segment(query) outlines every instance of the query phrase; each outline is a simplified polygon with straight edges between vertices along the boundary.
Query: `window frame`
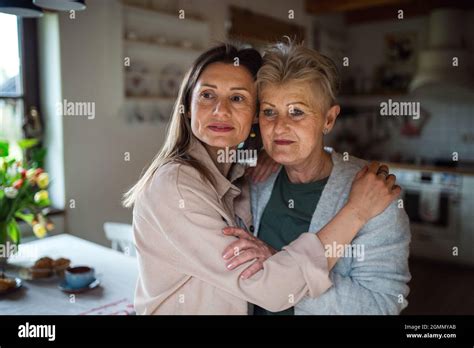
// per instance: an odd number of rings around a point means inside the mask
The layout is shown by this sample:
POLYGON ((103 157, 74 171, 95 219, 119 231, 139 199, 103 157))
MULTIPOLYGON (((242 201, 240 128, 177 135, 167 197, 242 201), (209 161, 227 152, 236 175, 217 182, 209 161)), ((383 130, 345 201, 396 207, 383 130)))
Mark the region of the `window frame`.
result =
MULTIPOLYGON (((44 120, 40 108, 39 81, 38 56, 38 50, 37 29, 38 23, 37 19, 29 18, 17 18, 17 26, 19 43, 18 43, 21 67, 20 72, 22 87, 22 94, 15 96, 4 96, 0 95, 1 100, 23 100, 23 108, 22 123, 24 123, 26 117, 30 112, 31 108, 37 108, 43 131, 44 129, 44 120)), ((26 134, 23 128, 23 134, 24 138, 28 138, 30 134, 26 134)))

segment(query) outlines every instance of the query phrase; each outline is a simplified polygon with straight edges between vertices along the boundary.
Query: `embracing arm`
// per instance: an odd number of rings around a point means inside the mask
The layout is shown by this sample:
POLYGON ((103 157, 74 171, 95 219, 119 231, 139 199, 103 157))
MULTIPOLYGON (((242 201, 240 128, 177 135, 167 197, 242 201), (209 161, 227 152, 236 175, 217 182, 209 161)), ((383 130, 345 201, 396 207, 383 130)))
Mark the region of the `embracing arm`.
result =
MULTIPOLYGON (((377 173, 381 167, 378 162, 374 161, 370 165, 363 168, 358 172, 353 181, 350 195, 348 201, 342 209, 314 236, 319 239, 325 250, 329 271, 333 268, 339 257, 339 253, 333 252, 333 246, 350 244, 356 235, 370 219, 382 213, 400 193, 400 187, 395 185, 395 175, 386 176, 377 173)), ((256 237, 236 228, 229 228, 224 230, 224 234, 238 236, 240 239, 229 245, 224 251, 224 258, 228 259, 235 254, 235 249, 240 252, 228 262, 232 269, 252 260, 258 260, 242 272, 243 277, 250 277, 260 269, 266 267, 267 259, 275 252, 256 237)), ((382 166, 383 170, 388 172, 387 166, 382 166)))
MULTIPOLYGON (((239 238, 225 248, 223 254, 223 258, 228 261, 227 266, 231 271, 250 261, 257 260, 241 272, 242 278, 246 279, 251 277, 260 270, 267 266, 268 259, 277 253, 277 251, 253 235, 242 229, 234 227, 227 227, 222 230, 225 235, 237 237, 239 238)), ((307 234, 311 235, 313 239, 318 239, 324 250, 330 250, 333 246, 333 242, 337 245, 342 245, 349 244, 358 232, 364 226, 365 220, 359 215, 358 210, 349 205, 345 205, 330 222, 322 228, 318 234, 308 233, 303 233, 305 239, 307 234)), ((339 257, 336 253, 325 252, 328 270, 331 270, 335 265, 339 257)), ((299 237, 296 241, 303 237, 299 237)))
POLYGON ((372 314, 376 315, 385 314, 395 315, 400 313, 407 305, 406 297, 410 291, 407 284, 411 277, 408 268, 408 260, 410 236, 409 221, 405 211, 394 202, 381 216, 375 218, 369 222, 354 240, 353 244, 361 247, 364 251, 361 257, 353 258, 349 274, 330 273, 334 286, 318 298, 312 299, 306 298, 295 306, 304 314, 320 315, 337 314, 350 314, 355 315, 372 314))
POLYGON ((145 293, 156 297, 156 279, 160 278, 160 264, 166 262, 180 273, 192 276, 228 292, 233 295, 272 311, 280 311, 292 306, 308 294, 312 297, 318 296, 331 286, 323 246, 313 234, 307 233, 268 260, 265 269, 260 271, 251 279, 244 279, 240 277, 241 268, 230 271, 225 267, 221 253, 225 246, 234 241, 235 237, 223 235, 221 231, 227 226, 218 210, 220 204, 212 189, 188 172, 195 169, 181 166, 178 173, 166 173, 154 179, 149 190, 141 197, 141 201, 134 211, 134 217, 141 228, 137 228, 135 238, 139 254, 141 279, 145 293))

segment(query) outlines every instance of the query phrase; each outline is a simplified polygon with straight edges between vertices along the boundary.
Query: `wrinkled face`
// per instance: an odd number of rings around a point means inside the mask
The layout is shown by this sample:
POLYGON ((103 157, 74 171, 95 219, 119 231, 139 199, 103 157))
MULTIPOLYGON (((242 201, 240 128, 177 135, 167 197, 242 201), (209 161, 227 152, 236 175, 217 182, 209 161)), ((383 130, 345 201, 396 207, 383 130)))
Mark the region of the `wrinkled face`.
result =
POLYGON ((206 145, 219 148, 236 146, 248 137, 256 111, 256 88, 254 80, 250 72, 245 67, 217 62, 207 66, 200 76, 192 94, 190 118, 193 134, 206 145))
POLYGON ((327 125, 325 116, 322 112, 322 104, 318 101, 322 99, 315 94, 315 85, 308 82, 290 82, 282 84, 264 84, 260 91, 260 108, 259 121, 262 138, 265 149, 275 162, 285 165, 297 165, 303 163, 316 153, 320 152, 323 146, 323 128, 327 125))

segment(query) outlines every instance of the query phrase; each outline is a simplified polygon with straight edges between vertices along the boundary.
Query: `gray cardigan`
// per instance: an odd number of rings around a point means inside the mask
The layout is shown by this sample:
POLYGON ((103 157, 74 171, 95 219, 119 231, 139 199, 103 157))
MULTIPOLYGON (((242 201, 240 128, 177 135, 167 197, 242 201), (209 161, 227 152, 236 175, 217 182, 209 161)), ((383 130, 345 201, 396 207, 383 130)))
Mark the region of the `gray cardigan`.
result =
MULTIPOLYGON (((410 235, 409 221, 404 209, 399 207, 396 199, 383 213, 372 219, 361 229, 352 242, 353 246, 365 252, 340 258, 330 274, 333 286, 319 297, 313 299, 306 297, 295 305, 295 315, 315 314, 319 315, 330 314, 399 314, 408 304, 406 298, 409 292, 408 282, 411 278, 408 267, 410 235)), ((365 165, 366 161, 351 156, 346 162, 340 154, 326 148, 332 155, 333 168, 315 211, 310 226, 310 231, 316 233, 329 222, 344 205, 348 197, 355 174, 365 165)), ((274 173, 266 182, 251 185, 251 202, 256 236, 257 236, 261 218, 265 208, 270 198, 274 183, 278 173, 274 173)))

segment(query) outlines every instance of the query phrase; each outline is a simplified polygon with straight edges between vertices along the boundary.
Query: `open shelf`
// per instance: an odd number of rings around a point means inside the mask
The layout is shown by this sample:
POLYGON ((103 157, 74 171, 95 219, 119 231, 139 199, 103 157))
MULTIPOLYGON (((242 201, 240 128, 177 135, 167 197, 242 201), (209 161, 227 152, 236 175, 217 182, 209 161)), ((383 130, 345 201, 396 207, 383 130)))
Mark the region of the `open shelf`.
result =
MULTIPOLYGON (((154 16, 163 16, 173 20, 178 19, 178 13, 168 12, 153 8, 138 5, 134 5, 126 3, 123 3, 124 10, 139 12, 142 14, 154 16)), ((185 21, 192 21, 196 24, 208 25, 206 21, 200 18, 198 18, 192 15, 185 14, 185 21)))
POLYGON ((122 42, 124 59, 129 58, 129 64, 124 68, 125 91, 124 89, 125 112, 129 121, 137 118, 133 115, 137 113, 143 116, 141 122, 156 122, 158 113, 158 121, 163 122, 169 119, 173 105, 176 100, 176 96, 168 97, 167 93, 175 93, 175 86, 180 86, 182 78, 193 61, 197 56, 210 45, 210 26, 208 22, 189 13, 185 9, 184 18, 179 18, 180 7, 173 5, 171 10, 165 11, 138 3, 122 0, 123 27, 122 42), (132 93, 145 93, 142 95, 136 95, 132 93))
POLYGON ((128 100, 134 100, 141 101, 139 100, 158 101, 166 101, 168 102, 175 101, 177 97, 171 97, 159 95, 130 95, 128 94, 124 97, 128 100))
POLYGON ((167 49, 184 51, 196 53, 196 54, 202 51, 203 50, 191 47, 185 47, 173 44, 162 44, 149 40, 137 38, 136 39, 128 38, 124 37, 126 38, 123 39, 125 43, 130 44, 141 44, 162 49, 167 49))

